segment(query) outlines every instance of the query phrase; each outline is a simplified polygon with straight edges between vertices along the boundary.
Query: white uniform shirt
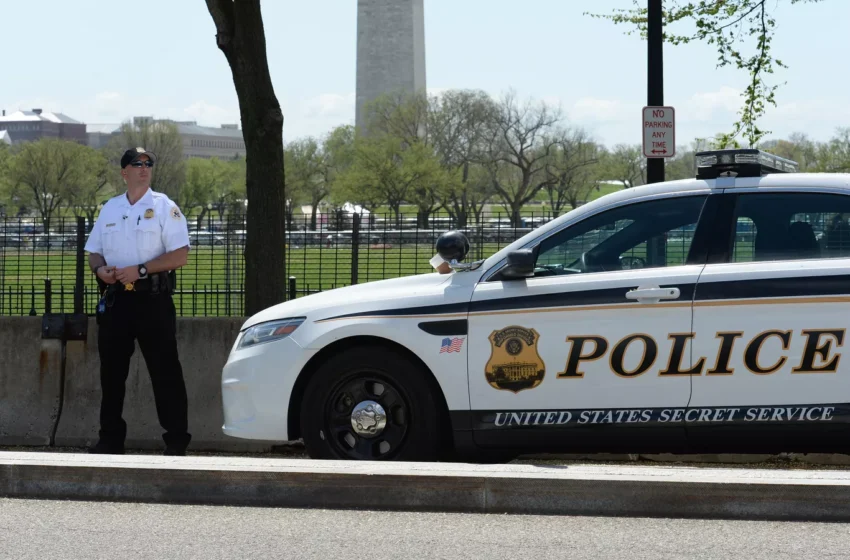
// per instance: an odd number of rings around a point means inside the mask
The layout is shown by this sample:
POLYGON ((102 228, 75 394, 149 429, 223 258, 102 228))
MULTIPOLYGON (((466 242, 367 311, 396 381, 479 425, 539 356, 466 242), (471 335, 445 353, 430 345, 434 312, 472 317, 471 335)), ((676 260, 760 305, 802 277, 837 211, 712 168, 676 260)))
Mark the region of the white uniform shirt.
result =
POLYGON ((85 246, 86 252, 102 254, 108 266, 124 267, 146 263, 166 253, 189 245, 188 225, 185 218, 175 203, 164 194, 155 192, 149 188, 139 201, 131 205, 125 193, 109 200, 102 209, 95 223, 85 246))

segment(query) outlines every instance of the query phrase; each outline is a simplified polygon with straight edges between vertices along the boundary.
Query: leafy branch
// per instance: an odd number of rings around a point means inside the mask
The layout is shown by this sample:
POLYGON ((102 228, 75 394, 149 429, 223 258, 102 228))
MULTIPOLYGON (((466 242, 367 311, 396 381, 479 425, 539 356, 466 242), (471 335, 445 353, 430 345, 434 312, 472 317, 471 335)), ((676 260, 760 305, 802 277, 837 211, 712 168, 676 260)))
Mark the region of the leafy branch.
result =
MULTIPOLYGON (((738 146, 738 137, 743 136, 749 145, 754 146, 770 132, 759 127, 758 120, 765 115, 768 104, 776 107, 775 94, 780 84, 769 84, 765 78, 779 68, 788 68, 781 60, 772 56, 771 45, 777 28, 776 19, 769 14, 781 0, 775 0, 772 7, 768 6, 767 0, 704 0, 684 2, 677 0, 665 0, 665 8, 662 13, 664 29, 663 40, 674 45, 685 44, 698 41, 714 46, 718 55, 717 68, 732 66, 747 73, 750 81, 743 93, 743 104, 738 113, 739 117, 729 133, 719 135, 714 141, 719 147, 738 146), (692 22, 696 32, 681 34, 668 30, 672 25, 692 22)), ((614 10, 611 14, 584 13, 592 17, 609 20, 616 24, 626 24, 632 28, 627 34, 639 33, 643 39, 647 37, 647 9, 641 6, 646 0, 634 0, 635 8, 614 10)), ((790 4, 819 2, 823 0, 788 0, 790 4)))

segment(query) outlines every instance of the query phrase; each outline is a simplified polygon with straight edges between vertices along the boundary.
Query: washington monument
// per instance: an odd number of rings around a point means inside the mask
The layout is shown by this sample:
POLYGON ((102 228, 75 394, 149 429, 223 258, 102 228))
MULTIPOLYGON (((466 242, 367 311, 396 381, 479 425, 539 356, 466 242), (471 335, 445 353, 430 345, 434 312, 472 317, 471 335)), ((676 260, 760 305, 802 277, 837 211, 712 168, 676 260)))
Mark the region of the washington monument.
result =
POLYGON ((402 92, 409 93, 426 92, 424 17, 423 0, 358 0, 356 79, 356 126, 362 130, 364 123, 364 105, 385 93, 402 92))

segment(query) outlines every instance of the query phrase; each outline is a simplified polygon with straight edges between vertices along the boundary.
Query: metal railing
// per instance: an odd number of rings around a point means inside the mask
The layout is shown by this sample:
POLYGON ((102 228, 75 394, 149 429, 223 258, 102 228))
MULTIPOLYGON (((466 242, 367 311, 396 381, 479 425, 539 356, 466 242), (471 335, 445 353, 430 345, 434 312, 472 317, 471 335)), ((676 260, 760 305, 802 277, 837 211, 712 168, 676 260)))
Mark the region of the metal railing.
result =
MULTIPOLYGON (((461 228, 451 217, 439 216, 424 220, 422 216, 403 214, 317 214, 315 230, 310 215, 290 216, 287 221, 286 271, 288 279, 287 299, 353 284, 430 272, 429 259, 434 255, 434 243, 441 233, 456 228, 465 232, 472 246, 467 261, 485 258, 553 218, 549 213, 526 215, 515 226, 505 213, 484 214, 470 219, 461 228)), ((93 314, 99 297, 95 277, 90 273, 83 247, 93 224, 85 218, 58 217, 45 226, 40 220, 28 218, 0 218, 0 315, 39 315, 47 311, 59 313, 81 312, 93 314)), ((209 215, 201 220, 189 218, 190 253, 188 264, 177 272, 175 305, 180 316, 239 316, 244 314, 244 268, 245 222, 241 219, 216 219, 209 215)))

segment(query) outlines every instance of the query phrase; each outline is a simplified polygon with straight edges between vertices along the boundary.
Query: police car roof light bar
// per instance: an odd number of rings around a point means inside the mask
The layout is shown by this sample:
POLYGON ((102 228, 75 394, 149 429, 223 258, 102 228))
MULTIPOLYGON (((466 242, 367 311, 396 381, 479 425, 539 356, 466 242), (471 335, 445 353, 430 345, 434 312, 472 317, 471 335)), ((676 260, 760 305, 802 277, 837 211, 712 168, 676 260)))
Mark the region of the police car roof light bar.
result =
POLYGON ((697 169, 696 179, 714 179, 722 176, 743 177, 758 177, 773 173, 791 173, 799 171, 799 163, 756 149, 731 149, 699 152, 695 154, 697 169))

